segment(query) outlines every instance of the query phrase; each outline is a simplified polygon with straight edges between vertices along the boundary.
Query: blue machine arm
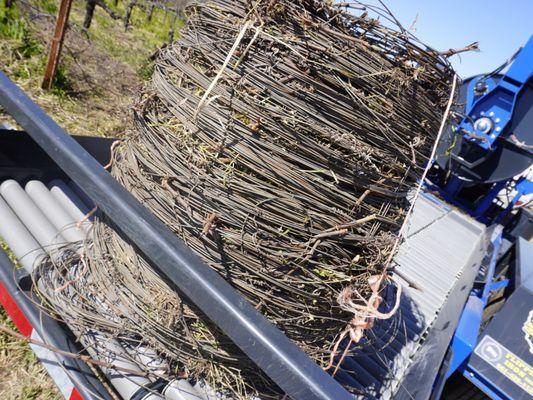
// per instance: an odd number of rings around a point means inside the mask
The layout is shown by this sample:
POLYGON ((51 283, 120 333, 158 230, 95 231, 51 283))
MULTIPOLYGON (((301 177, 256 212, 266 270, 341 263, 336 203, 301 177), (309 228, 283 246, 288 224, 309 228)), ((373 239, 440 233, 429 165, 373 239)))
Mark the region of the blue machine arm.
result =
POLYGON ((486 150, 490 150, 495 142, 510 122, 518 95, 533 73, 533 35, 519 53, 507 72, 495 87, 491 88, 482 80, 477 81, 473 91, 473 102, 467 110, 467 114, 460 123, 458 128, 460 132, 464 134, 465 139, 475 143, 486 150))
POLYGON ((455 205, 492 228, 491 246, 464 309, 450 346, 450 360, 446 367, 446 377, 460 373, 493 399, 514 400, 530 398, 533 393, 533 370, 531 366, 533 351, 533 336, 529 327, 533 325, 532 295, 533 245, 526 240, 518 247, 506 233, 505 218, 522 197, 533 193, 533 184, 523 172, 532 166, 533 138, 533 35, 523 48, 506 64, 493 73, 474 78, 467 84, 464 111, 451 127, 450 142, 441 148, 445 155, 435 169, 434 186, 447 201, 455 205), (514 244, 514 259, 501 264, 513 272, 497 273, 505 270, 499 263, 504 240, 514 244), (484 313, 492 298, 505 298, 500 311, 494 314, 484 313), (497 201, 503 189, 510 197, 507 204, 497 201), (508 64, 508 70, 502 75, 495 76, 508 64), (495 174, 498 167, 506 173, 495 174))
POLYGON ((437 158, 438 167, 433 178, 434 185, 446 201, 456 205, 482 222, 488 224, 501 222, 523 196, 533 193, 533 183, 521 174, 531 166, 531 153, 533 149, 533 90, 531 83, 533 79, 533 35, 524 46, 506 63, 494 72, 473 78, 466 85, 466 103, 460 112, 451 112, 455 118, 461 117, 450 123, 450 133, 437 158), (498 199, 504 189, 508 192, 516 192, 506 204, 498 199), (508 65, 508 69, 502 76, 500 72, 508 65))

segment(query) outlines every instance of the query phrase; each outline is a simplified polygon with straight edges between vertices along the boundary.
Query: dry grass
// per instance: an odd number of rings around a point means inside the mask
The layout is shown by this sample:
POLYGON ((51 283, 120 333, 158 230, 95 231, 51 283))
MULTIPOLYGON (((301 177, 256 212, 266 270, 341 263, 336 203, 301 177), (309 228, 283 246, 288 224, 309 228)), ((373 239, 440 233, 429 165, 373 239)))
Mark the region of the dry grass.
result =
MULTIPOLYGON (((36 357, 27 344, 18 340, 12 338, 4 333, 0 333, 0 398, 4 399, 23 400, 53 400, 62 398, 43 366, 38 361, 36 357)), ((14 328, 3 309, 0 312, 0 324, 14 328)))

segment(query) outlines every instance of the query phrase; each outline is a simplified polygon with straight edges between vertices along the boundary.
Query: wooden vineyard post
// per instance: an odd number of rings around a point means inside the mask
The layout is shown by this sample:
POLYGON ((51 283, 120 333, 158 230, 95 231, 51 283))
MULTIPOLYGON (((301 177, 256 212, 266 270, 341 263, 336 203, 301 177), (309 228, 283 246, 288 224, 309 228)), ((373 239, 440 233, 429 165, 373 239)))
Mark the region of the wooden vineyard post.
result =
POLYGON ((51 89, 54 76, 56 72, 62 47, 72 3, 72 0, 61 0, 59 12, 56 24, 54 35, 52 39, 50 51, 42 85, 43 89, 47 90, 51 89))

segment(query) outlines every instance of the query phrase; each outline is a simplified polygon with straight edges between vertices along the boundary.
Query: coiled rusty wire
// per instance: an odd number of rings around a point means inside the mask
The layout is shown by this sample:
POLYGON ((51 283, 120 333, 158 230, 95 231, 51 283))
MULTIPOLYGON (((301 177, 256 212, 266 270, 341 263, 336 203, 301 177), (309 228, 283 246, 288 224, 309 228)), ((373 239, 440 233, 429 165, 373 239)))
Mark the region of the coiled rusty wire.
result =
MULTIPOLYGON (((357 12, 351 13, 339 5, 314 0, 278 1, 244 1, 214 0, 187 7, 187 24, 178 41, 159 50, 152 79, 134 108, 135 131, 116 151, 113 175, 203 259, 310 356, 324 366, 334 341, 351 317, 335 302, 341 289, 354 284, 362 295, 368 294, 367 278, 383 269, 407 209, 406 196, 418 179, 430 152, 449 90, 452 71, 447 61, 436 52, 421 45, 403 29, 391 30, 367 15, 363 3, 351 3, 357 12)), ((258 394, 263 398, 279 398, 280 392, 211 322, 184 300, 104 219, 95 223, 93 242, 85 246, 84 261, 89 268, 83 279, 74 280, 67 291, 53 291, 72 271, 59 268, 47 282, 47 299, 71 319, 122 340, 149 344, 171 360, 174 370, 168 373, 202 377, 215 387, 238 398, 258 394)))

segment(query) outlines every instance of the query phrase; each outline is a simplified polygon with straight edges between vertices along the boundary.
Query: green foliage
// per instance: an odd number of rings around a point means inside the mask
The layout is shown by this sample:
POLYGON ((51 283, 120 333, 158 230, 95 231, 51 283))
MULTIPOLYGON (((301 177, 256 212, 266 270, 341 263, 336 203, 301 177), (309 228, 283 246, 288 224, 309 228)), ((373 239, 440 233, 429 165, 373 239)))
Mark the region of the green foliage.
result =
MULTIPOLYGON (((183 26, 184 22, 174 14, 165 12, 159 9, 154 9, 150 21, 146 12, 138 7, 134 7, 130 17, 128 30, 124 33, 123 20, 113 20, 101 7, 97 7, 93 19, 91 27, 88 31, 88 35, 96 46, 112 55, 116 59, 133 67, 140 77, 145 80, 149 78, 153 71, 153 64, 148 60, 153 53, 165 43, 169 41, 169 32, 174 30, 174 40, 179 36, 179 29, 183 26)), ((124 16, 129 2, 119 0, 116 5, 111 1, 107 1, 108 6, 118 15, 124 16)), ((82 23, 84 14, 75 9, 70 20, 78 24, 82 23)))
POLYGON ((33 56, 43 54, 43 48, 31 35, 28 29, 24 30, 24 34, 19 41, 20 42, 16 49, 24 58, 29 58, 33 56))
POLYGON ((150 32, 153 36, 151 46, 159 46, 163 43, 169 41, 169 32, 171 29, 178 33, 180 27, 183 25, 183 21, 172 14, 169 14, 159 9, 153 9, 152 18, 148 21, 147 14, 143 11, 135 8, 131 17, 131 25, 135 28, 144 30, 150 32))
POLYGON ((53 0, 39 0, 35 1, 37 7, 43 11, 44 12, 53 15, 57 14, 58 9, 57 2, 53 0))
POLYGON ((52 93, 59 97, 63 97, 67 96, 70 91, 72 91, 72 82, 69 77, 67 68, 63 64, 59 64, 57 68, 56 73, 53 80, 52 93))
POLYGON ((149 80, 151 77, 153 73, 154 69, 154 64, 151 60, 147 59, 145 59, 141 64, 137 71, 138 75, 144 80, 149 80))
POLYGON ((42 52, 42 48, 32 37, 26 21, 20 14, 16 4, 13 4, 10 8, 6 8, 4 0, 0 4, 0 38, 12 40, 16 42, 15 50, 20 57, 27 58, 42 52))
POLYGON ((21 40, 27 33, 27 26, 25 21, 20 15, 17 7, 13 4, 10 8, 6 8, 5 2, 1 0, 0 5, 0 37, 8 39, 21 40))
POLYGON ((0 39, 8 39, 16 42, 16 49, 15 49, 20 56, 25 57, 34 53, 36 44, 31 39, 26 21, 20 15, 17 7, 13 4, 10 8, 6 8, 5 1, 0 1, 0 39))
POLYGON ((40 59, 43 53, 43 48, 32 36, 26 20, 21 15, 15 3, 10 8, 6 8, 4 1, 0 1, 0 40, 4 40, 10 43, 9 47, 15 60, 22 60, 23 62, 18 63, 14 69, 14 78, 28 79, 34 72, 42 70, 42 62, 40 59))
MULTIPOLYGON (((173 13, 169 13, 157 8, 154 8, 150 19, 148 19, 148 13, 139 7, 134 7, 129 20, 129 24, 132 29, 137 30, 147 38, 149 47, 158 47, 163 43, 168 41, 169 37, 169 32, 172 28, 176 33, 184 25, 184 21, 173 13)), ((128 1, 117 1, 116 5, 108 3, 111 9, 118 15, 125 15, 126 9, 129 3, 128 1)))

